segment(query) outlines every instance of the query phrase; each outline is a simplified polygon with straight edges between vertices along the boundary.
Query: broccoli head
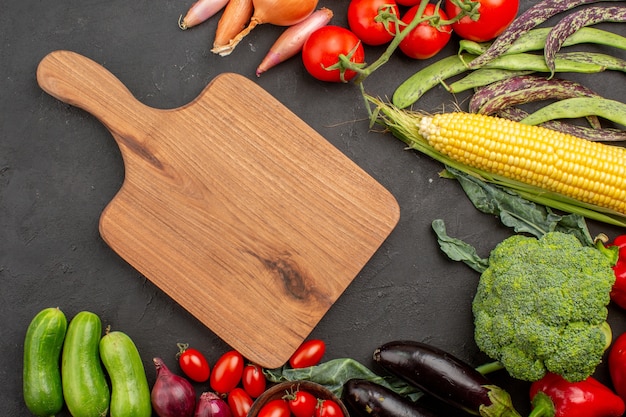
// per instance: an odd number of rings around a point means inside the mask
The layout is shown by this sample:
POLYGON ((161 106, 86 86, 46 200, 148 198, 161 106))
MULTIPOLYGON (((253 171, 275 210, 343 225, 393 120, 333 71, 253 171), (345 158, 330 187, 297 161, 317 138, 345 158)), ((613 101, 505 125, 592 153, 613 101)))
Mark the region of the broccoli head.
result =
POLYGON ((611 260, 599 250, 590 246, 583 246, 574 235, 560 232, 549 232, 539 239, 518 235, 508 238, 495 247, 489 258, 489 265, 481 276, 472 306, 474 317, 476 343, 483 352, 493 359, 501 362, 512 377, 528 381, 538 380, 548 372, 556 373, 571 381, 583 380, 594 372, 611 340, 610 329, 606 321, 611 288, 615 280, 611 260))

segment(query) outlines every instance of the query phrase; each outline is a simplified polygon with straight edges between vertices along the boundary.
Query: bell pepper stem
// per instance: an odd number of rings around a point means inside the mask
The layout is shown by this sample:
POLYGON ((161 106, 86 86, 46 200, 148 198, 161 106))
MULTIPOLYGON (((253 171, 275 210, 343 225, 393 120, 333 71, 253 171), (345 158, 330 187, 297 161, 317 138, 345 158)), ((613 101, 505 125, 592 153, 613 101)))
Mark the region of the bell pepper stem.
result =
POLYGON ((594 238, 595 247, 609 259, 612 265, 614 265, 617 263, 619 256, 619 248, 616 246, 610 246, 604 245, 608 242, 608 237, 604 234, 600 234, 594 238))
POLYGON ((555 417, 556 410, 553 402, 548 395, 542 392, 538 392, 532 400, 533 409, 529 415, 529 417, 555 417))

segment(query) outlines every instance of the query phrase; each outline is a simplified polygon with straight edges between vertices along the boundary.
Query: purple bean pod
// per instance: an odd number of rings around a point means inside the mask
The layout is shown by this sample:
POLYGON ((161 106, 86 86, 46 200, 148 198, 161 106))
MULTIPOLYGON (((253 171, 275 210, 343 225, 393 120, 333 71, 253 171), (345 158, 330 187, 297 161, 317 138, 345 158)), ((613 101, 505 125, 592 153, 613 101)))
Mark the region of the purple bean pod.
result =
MULTIPOLYGON (((545 100, 558 100, 575 97, 601 97, 596 92, 574 81, 555 78, 549 79, 541 76, 529 75, 524 75, 493 83, 478 90, 471 98, 469 104, 469 111, 474 113, 493 114, 505 108, 527 103, 545 100)), ((594 116, 589 118, 590 125, 596 129, 601 127, 598 118, 594 116)))
POLYGON ((580 63, 596 65, 600 65, 606 70, 610 70, 626 72, 626 60, 620 58, 615 56, 601 53, 577 51, 573 51, 569 52, 561 52, 557 53, 557 59, 559 58, 580 63))
POLYGON ((518 16, 506 30, 500 35, 496 39, 491 45, 488 50, 472 61, 468 65, 470 69, 478 68, 505 52, 511 45, 516 40, 523 34, 559 13, 566 11, 578 6, 595 3, 603 0, 544 0, 534 5, 518 16))
POLYGON ((556 24, 550 31, 546 39, 544 50, 544 57, 552 75, 554 75, 555 65, 554 61, 557 53, 561 48, 567 38, 583 27, 592 25, 603 22, 622 22, 626 21, 626 6, 613 6, 609 7, 599 6, 585 8, 567 15, 556 24))

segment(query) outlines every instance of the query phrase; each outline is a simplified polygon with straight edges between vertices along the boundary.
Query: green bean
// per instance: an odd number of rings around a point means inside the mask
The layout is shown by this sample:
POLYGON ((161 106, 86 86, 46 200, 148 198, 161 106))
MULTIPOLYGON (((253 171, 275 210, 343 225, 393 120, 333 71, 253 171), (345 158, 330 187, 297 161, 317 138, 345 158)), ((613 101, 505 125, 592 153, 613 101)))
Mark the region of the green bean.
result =
MULTIPOLYGON (((519 54, 503 55, 489 62, 482 67, 474 71, 463 78, 449 85, 448 90, 453 93, 456 93, 470 89, 475 88, 515 76, 529 74, 535 72, 550 72, 542 55, 538 55, 522 53, 519 54), (493 69, 499 71, 485 71, 493 69)), ((583 62, 579 62, 561 58, 559 54, 555 61, 557 72, 597 73, 603 71, 604 67, 595 63, 583 62)))
MULTIPOLYGON (((626 50, 626 37, 614 33, 609 31, 588 27, 583 27, 568 37, 565 41, 562 46, 565 47, 582 44, 593 44, 614 47, 619 49, 626 50)), ((532 29, 518 38, 502 55, 507 55, 525 52, 543 50, 552 27, 532 29)), ((459 41, 460 51, 478 55, 484 53, 489 47, 491 43, 479 43, 468 40, 459 41)))
POLYGON ((424 93, 442 82, 446 79, 467 71, 466 62, 471 61, 476 56, 465 54, 455 55, 444 58, 422 69, 403 82, 395 91, 392 98, 392 103, 399 108, 405 108, 416 102, 424 93))
POLYGON ((496 82, 519 76, 531 74, 535 71, 525 70, 513 70, 494 68, 481 68, 471 72, 462 79, 448 85, 447 89, 452 93, 457 93, 471 89, 481 87, 496 82))
POLYGON ((490 44, 489 42, 478 42, 470 40, 464 39, 459 40, 459 53, 469 53, 475 55, 479 55, 485 52, 488 48, 490 44))
MULTIPOLYGON (((483 66, 483 68, 496 68, 514 70, 530 70, 538 72, 550 72, 543 56, 534 54, 520 53, 521 54, 505 55, 501 56, 492 60, 483 66)), ((595 73, 600 72, 605 69, 602 65, 586 62, 580 62, 562 58, 559 53, 555 59, 555 72, 595 73)))
MULTIPOLYGON (((603 142, 622 142, 626 141, 626 131, 612 128, 592 128, 568 123, 558 120, 549 120, 539 125, 547 128, 569 134, 592 141, 603 142)), ((529 115, 527 112, 517 107, 509 107, 499 110, 496 114, 497 116, 516 121, 520 121, 529 115)))
POLYGON ((536 125, 547 121, 556 119, 586 117, 592 115, 598 116, 624 126, 626 126, 626 104, 618 101, 599 97, 577 97, 568 99, 560 100, 545 106, 524 118, 519 122, 531 125, 536 125))

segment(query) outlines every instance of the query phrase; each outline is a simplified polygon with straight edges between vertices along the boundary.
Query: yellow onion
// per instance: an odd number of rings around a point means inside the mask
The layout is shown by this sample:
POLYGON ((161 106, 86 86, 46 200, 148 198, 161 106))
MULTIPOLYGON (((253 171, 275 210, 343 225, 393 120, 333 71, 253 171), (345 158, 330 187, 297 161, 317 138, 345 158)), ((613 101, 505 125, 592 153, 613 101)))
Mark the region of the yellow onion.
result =
POLYGON ((231 41, 228 46, 221 51, 219 55, 229 55, 239 42, 258 25, 263 24, 270 24, 278 26, 292 26, 304 20, 314 11, 318 4, 318 0, 253 0, 254 12, 247 27, 237 34, 231 41))

